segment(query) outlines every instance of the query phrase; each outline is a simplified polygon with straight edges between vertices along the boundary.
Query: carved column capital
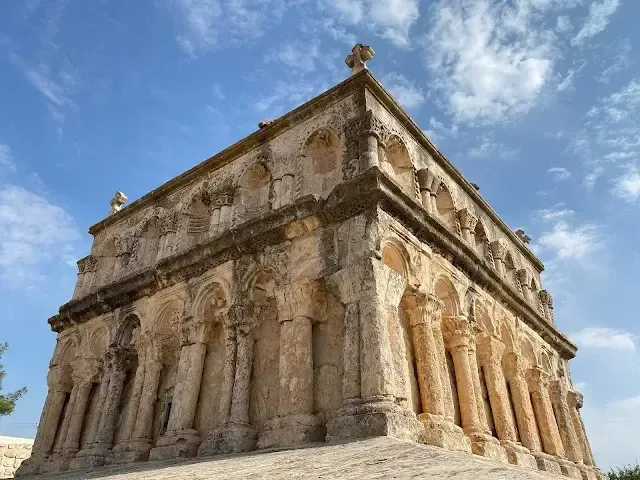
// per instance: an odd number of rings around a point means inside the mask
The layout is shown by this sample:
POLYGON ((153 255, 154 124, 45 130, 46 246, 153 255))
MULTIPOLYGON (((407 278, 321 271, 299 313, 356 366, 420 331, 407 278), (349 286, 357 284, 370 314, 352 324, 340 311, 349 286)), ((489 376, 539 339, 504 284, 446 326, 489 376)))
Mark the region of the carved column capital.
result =
POLYGON ((549 382, 549 376, 540 366, 534 366, 526 371, 525 378, 530 390, 533 393, 538 393, 548 388, 549 382))
POLYGON ((577 410, 583 408, 583 395, 579 392, 571 390, 567 390, 567 401, 570 408, 577 410))
POLYGON ((253 328, 254 322, 254 302, 245 302, 233 304, 229 309, 229 319, 230 325, 244 332, 248 332, 253 328))
POLYGON ((461 348, 467 350, 471 348, 475 348, 475 341, 476 335, 479 331, 479 329, 475 322, 470 321, 466 316, 459 316, 457 317, 451 317, 450 320, 451 329, 447 334, 447 341, 452 349, 457 349, 461 348))
POLYGON ((490 248, 494 259, 504 261, 508 248, 501 240, 497 240, 490 243, 490 248))
POLYGON ((509 352, 504 355, 504 361, 505 370, 509 379, 518 378, 525 379, 527 369, 525 360, 521 356, 514 352, 509 352))
POLYGON ((523 268, 516 271, 516 275, 519 281, 524 288, 530 288, 531 282, 533 278, 532 274, 526 269, 523 268))
POLYGON ((102 367, 102 360, 95 358, 76 358, 72 364, 72 377, 75 384, 86 384, 91 383, 97 378, 101 371, 102 367))
POLYGON ((436 177, 434 173, 428 168, 424 168, 417 171, 417 176, 419 187, 421 191, 426 191, 431 192, 433 188, 433 184, 436 177))
POLYGON ((429 324, 434 321, 440 319, 445 307, 444 303, 440 298, 433 294, 415 290, 405 296, 406 306, 410 316, 409 320, 412 327, 423 324, 429 324))
POLYGON ((191 316, 184 318, 181 324, 181 343, 183 346, 198 343, 204 343, 207 329, 207 324, 201 319, 197 319, 191 316))
POLYGON ((477 340, 477 348, 479 356, 482 362, 486 364, 493 363, 496 367, 501 368, 502 357, 506 347, 501 341, 490 335, 485 334, 477 340))
POLYGON ((472 211, 465 207, 457 212, 460 223, 460 228, 464 230, 468 230, 470 232, 474 232, 476 225, 478 221, 478 216, 472 211))
POLYGON ((78 269, 78 273, 95 272, 98 262, 97 258, 92 255, 87 256, 77 261, 78 269))
POLYGON ((279 289, 275 292, 278 306, 279 318, 279 322, 289 321, 299 317, 303 317, 313 319, 317 317, 325 299, 325 291, 323 283, 319 280, 306 279, 285 286, 279 289))
POLYGON ((546 290, 540 290, 538 293, 542 305, 546 306, 549 308, 553 308, 553 299, 551 294, 546 290))

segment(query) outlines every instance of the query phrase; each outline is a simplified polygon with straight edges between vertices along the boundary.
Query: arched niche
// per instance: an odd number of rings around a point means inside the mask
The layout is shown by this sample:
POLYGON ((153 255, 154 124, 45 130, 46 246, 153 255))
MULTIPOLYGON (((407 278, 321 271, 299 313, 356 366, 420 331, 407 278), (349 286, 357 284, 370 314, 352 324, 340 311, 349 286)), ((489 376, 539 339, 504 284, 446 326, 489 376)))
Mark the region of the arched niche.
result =
POLYGON ((110 238, 105 242, 98 255, 97 271, 96 276, 97 277, 96 286, 103 286, 112 280, 114 275, 117 261, 117 255, 116 242, 115 238, 110 238))
POLYGON ((274 277, 270 271, 261 270, 254 277, 250 285, 249 295, 253 305, 255 326, 253 330, 254 340, 254 353, 253 366, 251 374, 250 403, 249 414, 251 423, 260 429, 265 422, 277 416, 278 410, 279 384, 279 351, 280 337, 277 304, 275 293, 277 285, 274 277))
POLYGON ((228 337, 225 329, 224 318, 220 315, 229 308, 229 302, 226 287, 217 281, 213 281, 202 288, 194 305, 197 318, 201 319, 206 326, 205 344, 207 348, 204 363, 199 399, 195 415, 194 428, 198 430, 204 434, 221 426, 226 421, 220 408, 225 378, 226 361, 229 357, 228 346, 224 339, 228 337))
POLYGON ((547 374, 552 375, 552 365, 551 358, 548 352, 543 351, 540 356, 541 362, 541 366, 542 368, 547 374))
POLYGON ((392 135, 387 141, 385 145, 380 145, 379 154, 382 170, 394 180, 402 189, 405 193, 413 198, 416 197, 415 175, 413 163, 409 152, 405 144, 400 137, 396 135, 392 135))
POLYGON ((536 353, 532 342, 526 337, 521 340, 520 344, 520 348, 521 354, 528 364, 529 367, 533 367, 539 364, 536 353))
POLYGON ((516 269, 512 254, 508 251, 505 256, 504 267, 505 265, 505 275, 507 282, 516 289, 518 284, 516 274, 516 269))
POLYGON ((478 255, 485 261, 489 262, 490 256, 490 251, 489 240, 484 226, 481 221, 478 221, 475 226, 474 237, 475 248, 478 255))
POLYGON ((405 252, 397 246, 390 242, 383 244, 382 253, 382 260, 384 264, 401 275, 406 278, 408 277, 408 267, 407 269, 408 261, 405 252))
POLYGON ((138 338, 140 329, 140 321, 136 314, 129 314, 124 319, 118 328, 115 340, 116 345, 123 347, 129 347, 134 346, 138 338))
POLYGON ((239 185, 240 189, 240 205, 246 209, 254 209, 266 205, 269 200, 269 193, 270 189, 271 175, 267 166, 260 162, 252 165, 247 168, 241 177, 239 185))
POLYGON ((476 300, 475 305, 475 320, 485 333, 489 335, 497 336, 497 332, 488 309, 486 307, 482 302, 476 300))
POLYGON ((210 209, 211 200, 207 192, 199 192, 191 199, 187 208, 186 217, 186 232, 189 245, 195 245, 204 239, 209 229, 211 220, 211 207, 210 209))
POLYGON ((460 302, 455 288, 451 280, 444 276, 440 276, 437 280, 435 286, 435 293, 444 303, 445 307, 443 312, 443 316, 456 316, 460 314, 460 302))
POLYGON ((74 413, 71 411, 72 407, 70 403, 71 393, 73 386, 73 364, 78 354, 77 342, 73 339, 66 339, 60 349, 60 353, 58 359, 58 369, 59 375, 57 388, 61 391, 65 391, 65 397, 60 416, 57 420, 57 424, 50 427, 55 428, 55 434, 53 446, 54 450, 61 448, 64 441, 65 440, 60 427, 65 423, 65 419, 74 413))
POLYGON ((336 185, 341 182, 342 176, 341 160, 342 152, 342 145, 339 137, 331 128, 320 128, 310 135, 303 148, 302 155, 302 162, 303 194, 317 194, 324 198, 328 196, 336 185))
POLYGON ((500 333, 500 338, 502 342, 505 346, 505 352, 515 352, 515 346, 514 336, 508 323, 506 319, 501 322, 500 333))
POLYGON ((455 208, 452 195, 447 187, 443 182, 438 187, 435 200, 437 213, 442 222, 455 232, 457 230, 456 223, 456 217, 455 208))
POLYGON ((151 217, 145 224, 140 234, 137 246, 138 250, 136 254, 138 258, 138 264, 143 267, 155 265, 158 255, 160 240, 160 227, 158 217, 151 217))

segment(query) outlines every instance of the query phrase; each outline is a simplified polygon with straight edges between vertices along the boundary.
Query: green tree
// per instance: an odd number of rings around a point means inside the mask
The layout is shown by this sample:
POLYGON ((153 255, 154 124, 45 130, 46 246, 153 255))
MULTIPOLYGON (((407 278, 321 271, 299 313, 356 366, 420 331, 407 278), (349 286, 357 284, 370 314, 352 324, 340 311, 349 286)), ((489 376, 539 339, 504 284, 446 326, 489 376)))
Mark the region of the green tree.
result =
MULTIPOLYGON (((15 407, 17 401, 26 391, 26 387, 24 387, 19 390, 12 393, 0 394, 0 417, 8 415, 12 413, 15 407)), ((2 388, 2 381, 5 375, 4 367, 1 362, 0 364, 0 392, 2 388)), ((9 345, 5 343, 0 345, 0 363, 3 356, 9 345)))
POLYGON ((614 469, 607 473, 610 480, 640 480, 640 464, 636 464, 635 466, 627 466, 620 468, 614 469))

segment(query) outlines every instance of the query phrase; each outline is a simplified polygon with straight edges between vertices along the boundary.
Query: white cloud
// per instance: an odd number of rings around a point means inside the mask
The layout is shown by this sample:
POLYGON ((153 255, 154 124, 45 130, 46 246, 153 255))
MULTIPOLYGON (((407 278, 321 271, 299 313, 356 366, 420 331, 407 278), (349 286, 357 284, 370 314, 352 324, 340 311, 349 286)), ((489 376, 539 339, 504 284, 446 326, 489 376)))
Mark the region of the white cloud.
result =
POLYGON ((588 39, 602 32, 608 25, 611 17, 617 10, 621 3, 620 0, 603 0, 599 1, 595 0, 589 7, 589 13, 584 25, 578 33, 572 40, 572 45, 581 45, 588 39))
POLYGON ((319 40, 315 39, 308 43, 303 43, 299 41, 288 41, 278 48, 268 52, 265 58, 265 62, 279 62, 293 68, 307 73, 316 70, 316 61, 323 56, 320 51, 320 44, 319 40))
POLYGON ((607 84, 615 74, 623 70, 632 64, 631 56, 632 48, 631 43, 627 40, 615 45, 615 49, 616 53, 611 64, 596 77, 597 81, 607 84))
POLYGON ((324 6, 326 10, 342 23, 349 25, 363 25, 382 37, 386 38, 395 45, 401 47, 408 47, 410 43, 410 31, 420 17, 419 0, 388 0, 384 1, 370 0, 324 0, 324 6))
POLYGON ((560 220, 551 229, 540 236, 537 243, 544 249, 552 251, 557 258, 561 260, 570 259, 580 259, 592 253, 600 247, 601 240, 598 229, 596 224, 570 225, 567 221, 560 220))
POLYGON ((560 16, 558 16, 556 24, 556 30, 561 33, 569 32, 572 28, 571 22, 569 17, 564 15, 560 16))
POLYGON ((632 333, 605 327, 586 327, 579 331, 569 335, 576 343, 580 347, 594 349, 630 350, 635 350, 635 337, 632 333))
POLYGON ((544 30, 541 17, 544 9, 548 10, 556 6, 556 1, 534 2, 526 0, 514 4, 493 0, 479 0, 471 3, 458 0, 441 0, 435 4, 431 15, 432 23, 425 44, 425 57, 435 85, 445 96, 449 111, 458 121, 500 122, 516 114, 527 112, 532 108, 546 83, 551 79, 556 53, 554 48, 555 34, 550 30, 544 30))
POLYGON ((634 202, 640 199, 640 173, 636 167, 633 166, 628 168, 626 172, 614 180, 614 184, 613 193, 618 197, 629 202, 634 202))
POLYGON ((446 127, 444 123, 438 120, 434 117, 430 117, 429 124, 430 128, 425 131, 432 141, 436 141, 445 138, 450 137, 454 138, 457 137, 459 129, 457 124, 453 124, 449 127, 446 127))
POLYGON ((28 191, 21 187, 9 185, 0 188, 0 278, 12 287, 39 280, 41 268, 50 263, 67 263, 74 255, 74 244, 80 237, 77 227, 73 219, 64 209, 51 203, 41 196, 28 191))
POLYGON ((479 158, 496 158, 507 159, 515 156, 519 153, 519 149, 510 148, 499 142, 494 140, 490 134, 481 136, 479 144, 469 149, 467 153, 470 157, 479 158))
POLYGON ((417 86, 403 75, 399 74, 391 73, 384 76, 383 81, 387 89, 395 99, 399 102, 402 107, 410 110, 421 106, 425 100, 425 96, 421 88, 417 86))
POLYGON ((287 8, 291 8, 300 2, 296 0, 263 0, 259 2, 254 2, 250 0, 169 0, 179 15, 180 31, 176 38, 179 45, 187 54, 193 57, 206 52, 217 45, 233 43, 256 38, 262 36, 266 27, 271 23, 279 21, 287 8))
POLYGON ((553 179, 556 181, 562 181, 566 180, 570 178, 571 174, 569 170, 563 167, 553 167, 549 169, 548 168, 547 172, 553 175, 553 179))
POLYGON ((0 144, 0 169, 6 169, 12 172, 16 171, 16 166, 13 160, 10 147, 7 145, 0 144))
POLYGON ((270 118, 276 118, 287 110, 293 108, 311 99, 328 88, 327 84, 321 81, 312 82, 308 81, 298 81, 293 83, 289 82, 279 81, 275 86, 273 93, 253 102, 254 109, 259 112, 268 112, 270 118))

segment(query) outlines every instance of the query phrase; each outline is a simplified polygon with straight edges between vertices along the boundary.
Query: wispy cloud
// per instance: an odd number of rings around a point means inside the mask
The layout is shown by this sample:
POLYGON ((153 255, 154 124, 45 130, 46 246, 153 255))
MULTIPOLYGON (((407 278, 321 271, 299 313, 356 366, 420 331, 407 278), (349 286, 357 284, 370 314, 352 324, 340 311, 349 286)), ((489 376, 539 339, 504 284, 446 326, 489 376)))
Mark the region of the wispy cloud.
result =
POLYGON ((630 350, 635 350, 635 336, 629 332, 603 327, 588 327, 569 335, 576 343, 579 347, 593 349, 630 350))
POLYGON ((469 149, 467 153, 470 157, 477 158, 492 158, 507 159, 516 156, 519 152, 519 150, 515 148, 509 148, 502 143, 494 139, 492 135, 486 134, 480 137, 480 143, 469 149))
POLYGON ((566 168, 562 167, 553 167, 549 169, 548 168, 547 172, 550 173, 555 181, 563 181, 569 179, 571 175, 570 171, 566 168))
POLYGON ((588 39, 602 32, 607 26, 609 24, 610 18, 617 10, 621 3, 621 0, 595 0, 589 7, 589 11, 588 16, 584 24, 578 33, 572 40, 572 45, 581 45, 588 39))
POLYGON ((419 0, 390 0, 386 1, 364 0, 324 0, 324 8, 329 14, 334 16, 340 23, 348 25, 361 25, 371 30, 377 34, 389 40, 398 47, 408 47, 410 43, 410 33, 412 28, 420 18, 419 0))
POLYGON ((633 63, 631 57, 632 48, 631 43, 627 40, 615 44, 615 55, 611 64, 600 73, 596 78, 598 82, 607 84, 615 74, 622 71, 633 63))
POLYGON ((637 202, 640 198, 640 173, 635 165, 628 167, 624 173, 618 177, 614 179, 614 184, 613 193, 618 197, 629 202, 637 202))
POLYGON ((0 144, 0 171, 3 169, 13 172, 17 171, 16 170, 16 166, 13 160, 10 147, 8 145, 0 144))
POLYGON ((62 208, 51 203, 43 197, 28 191, 18 186, 9 185, 0 188, 0 279, 10 287, 18 287, 39 281, 44 267, 51 263, 66 263, 75 256, 74 245, 80 238, 79 232, 73 218, 62 208))
POLYGON ((300 41, 288 41, 279 47, 270 50, 265 57, 266 63, 274 62, 278 62, 306 73, 316 70, 316 62, 324 57, 320 49, 320 42, 317 38, 308 43, 304 43, 300 41))
POLYGON ((386 87, 393 96, 400 104, 403 107, 409 110, 414 110, 421 106, 425 101, 425 95, 423 90, 405 76, 401 74, 391 73, 384 76, 383 81, 386 87))

